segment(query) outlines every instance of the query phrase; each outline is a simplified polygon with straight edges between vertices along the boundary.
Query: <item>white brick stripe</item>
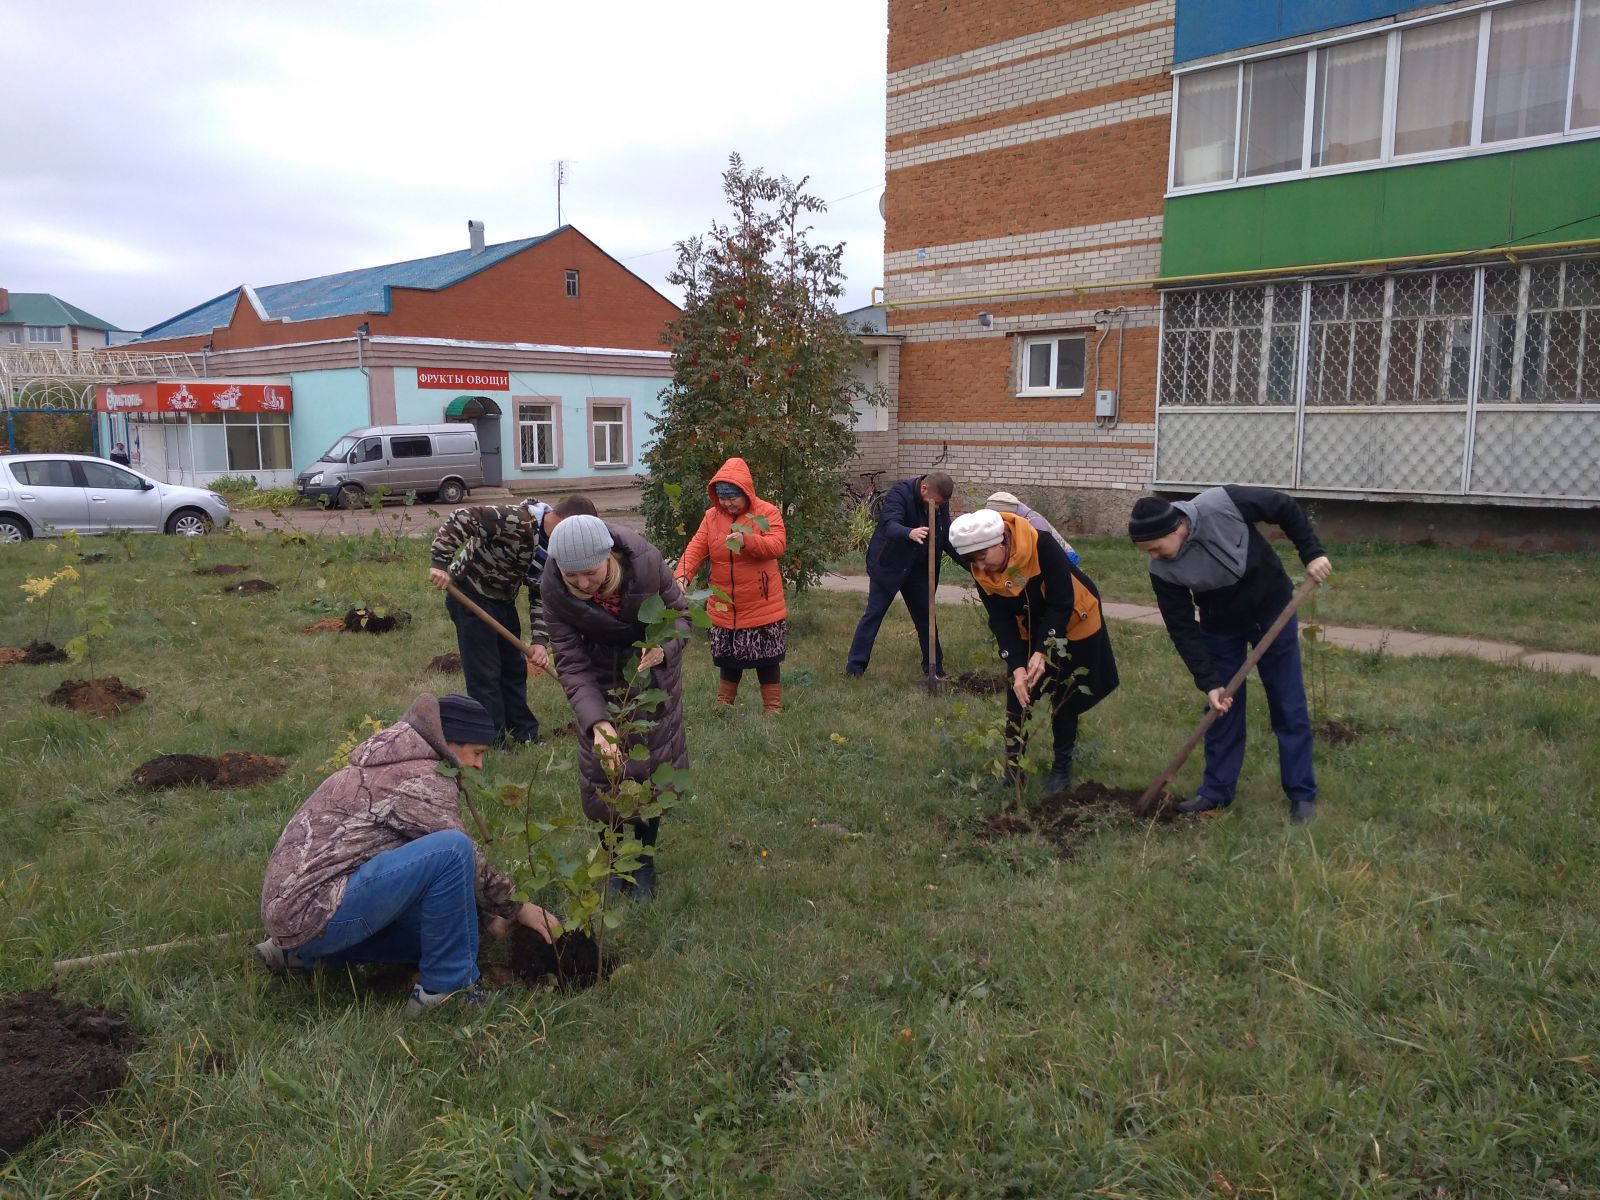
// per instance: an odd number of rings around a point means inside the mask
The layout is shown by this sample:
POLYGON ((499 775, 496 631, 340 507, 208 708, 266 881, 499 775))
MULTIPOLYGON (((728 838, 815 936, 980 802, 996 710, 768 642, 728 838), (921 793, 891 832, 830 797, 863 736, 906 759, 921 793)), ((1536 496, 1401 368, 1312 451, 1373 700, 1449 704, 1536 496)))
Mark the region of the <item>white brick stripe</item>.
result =
POLYGON ((950 139, 923 144, 892 152, 887 157, 887 169, 892 171, 1013 146, 1048 140, 1079 132, 1152 117, 1169 115, 1171 107, 1170 90, 1115 102, 950 139))
POLYGON ((1030 105, 1164 73, 1170 66, 1171 29, 1160 28, 1009 67, 888 99, 887 132, 889 137, 1030 105))
POLYGON ((988 69, 1016 59, 1063 49, 1077 43, 1173 19, 1176 0, 1155 0, 1147 3, 979 48, 891 73, 888 78, 889 93, 969 72, 988 69))
POLYGON ((936 422, 928 421, 902 422, 899 428, 903 439, 979 441, 1026 438, 1041 442, 1076 441, 1107 442, 1129 442, 1154 441, 1155 425, 1151 423, 1120 423, 1115 426, 1101 426, 1088 422, 1009 421, 936 422))
MULTIPOLYGON (((971 315, 948 321, 926 321, 913 324, 892 324, 889 331, 904 336, 906 343, 967 340, 1027 333, 1044 330, 1092 326, 1094 316, 1103 306, 1096 305, 1075 310, 1044 312, 1016 315, 994 315, 992 328, 983 329, 971 315)), ((1159 326, 1160 310, 1155 306, 1147 308, 1129 307, 1124 328, 1155 328, 1159 326)))
POLYGON ((914 250, 891 252, 885 256, 885 272, 954 265, 975 260, 1063 253, 1114 243, 1160 239, 1164 218, 1154 215, 1137 218, 927 247, 914 250))
POLYGON ((1085 286, 1119 280, 1150 279, 1160 272, 1160 246, 1157 242, 1106 249, 1093 249, 1061 256, 959 266, 901 275, 886 275, 886 299, 891 303, 935 301, 942 297, 1028 288, 1085 286))

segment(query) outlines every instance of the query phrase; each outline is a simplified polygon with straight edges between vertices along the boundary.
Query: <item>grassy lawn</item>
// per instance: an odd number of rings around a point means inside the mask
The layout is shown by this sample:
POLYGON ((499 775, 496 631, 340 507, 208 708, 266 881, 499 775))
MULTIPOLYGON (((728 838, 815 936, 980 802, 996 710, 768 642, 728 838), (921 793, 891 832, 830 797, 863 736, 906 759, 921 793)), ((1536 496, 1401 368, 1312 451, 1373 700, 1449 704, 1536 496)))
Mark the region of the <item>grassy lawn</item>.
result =
MULTIPOLYGON (((785 715, 764 721, 750 693, 731 716, 710 711, 713 675, 703 643, 690 650, 688 735, 700 793, 665 819, 659 896, 616 935, 620 969, 583 993, 501 991, 486 1010, 401 1019, 404 990, 342 975, 289 984, 247 968, 266 853, 342 738, 368 714, 392 721, 418 690, 460 687, 425 664, 454 645, 441 602, 423 586, 425 542, 399 542, 397 563, 364 562, 372 542, 213 537, 188 549, 281 585, 278 594, 222 597, 171 538, 135 540, 86 570, 118 614, 91 665, 0 668, 0 992, 47 984, 52 959, 233 929, 238 939, 62 975, 65 996, 128 1011, 144 1040, 125 1088, 88 1120, 49 1134, 0 1169, 0 1196, 773 1197, 1461 1197, 1600 1196, 1600 955, 1595 779, 1600 778, 1600 683, 1474 663, 1325 652, 1326 714, 1374 731, 1348 749, 1318 748, 1322 818, 1306 830, 1288 827, 1260 694, 1241 800, 1222 817, 1168 826, 1107 823, 1064 861, 1030 840, 984 843, 976 829, 997 803, 956 782, 976 765, 958 735, 1000 702, 920 694, 910 623, 892 614, 865 680, 840 677, 859 597, 811 594, 793 608, 785 715), (288 756, 284 778, 248 791, 134 792, 128 772, 153 754, 234 749, 288 756), (114 674, 149 691, 147 703, 116 718, 87 719, 40 702, 63 678, 114 674), (299 633, 308 622, 358 602, 411 610, 412 626, 388 636, 299 633)), ((1123 687, 1084 719, 1080 774, 1122 788, 1147 784, 1198 718, 1197 694, 1159 630, 1114 628, 1123 687)), ((38 542, 0 551, 0 646, 40 636, 43 616, 16 588, 61 558, 38 542)), ((577 807, 568 746, 497 758, 496 774, 530 778, 551 813, 577 807)), ((1413 553, 1336 553, 1336 566, 1376 594, 1406 595, 1413 553)), ((974 606, 940 615, 953 671, 988 657, 989 641, 974 606)), ((533 707, 553 727, 568 718, 554 684, 532 684, 533 707)), ((1085 555, 1103 584, 1118 577, 1109 542, 1085 555)), ((1593 606, 1571 616, 1572 635, 1600 645, 1593 606)), ((57 599, 52 641, 78 630, 57 599)))
MULTIPOLYGON (((1304 619, 1339 625, 1369 626, 1506 641, 1533 648, 1600 654, 1600 622, 1594 614, 1594 597, 1600 586, 1600 555, 1579 553, 1532 555, 1395 545, 1386 543, 1353 542, 1328 545, 1336 573, 1307 606, 1304 619)), ((1073 538, 1084 566, 1106 599, 1153 604, 1144 556, 1125 539, 1073 538)), ((1278 549, 1295 581, 1303 574, 1293 547, 1284 542, 1278 549)), ((844 574, 864 574, 860 555, 841 560, 833 569, 844 574)), ((964 574, 946 561, 940 574, 943 582, 963 582, 964 574)))

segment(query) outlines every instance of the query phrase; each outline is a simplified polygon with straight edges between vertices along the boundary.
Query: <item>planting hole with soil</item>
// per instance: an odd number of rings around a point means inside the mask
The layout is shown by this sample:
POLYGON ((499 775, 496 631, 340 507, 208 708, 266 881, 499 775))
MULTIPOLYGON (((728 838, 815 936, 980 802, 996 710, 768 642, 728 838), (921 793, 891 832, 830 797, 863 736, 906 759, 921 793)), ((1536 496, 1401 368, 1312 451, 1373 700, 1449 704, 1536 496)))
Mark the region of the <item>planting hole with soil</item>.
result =
POLYGON ((428 663, 428 670, 444 673, 458 673, 462 670, 461 657, 457 651, 437 656, 428 663))
POLYGON ((99 716, 114 716, 123 709, 143 702, 146 697, 146 690, 126 685, 116 676, 102 678, 65 680, 45 698, 47 703, 82 713, 99 716))
POLYGON ((217 757, 188 754, 162 755, 142 763, 133 772, 133 782, 139 788, 148 791, 205 783, 216 789, 241 788, 276 779, 283 774, 286 764, 285 759, 242 751, 228 751, 217 757))
POLYGON ((58 1119, 71 1119, 83 1115, 120 1086, 127 1073, 127 1058, 140 1044, 123 1015, 101 1008, 76 1007, 64 1003, 51 990, 37 990, 0 998, 0 1079, 4 1080, 5 1101, 0 1106, 0 1161, 18 1152, 58 1119))
POLYGON ((230 576, 242 573, 249 568, 242 564, 219 564, 209 567, 195 569, 193 573, 197 576, 206 577, 217 577, 230 576))
POLYGON ((0 666, 9 665, 39 665, 64 662, 70 657, 65 650, 50 642, 32 641, 22 648, 0 647, 0 666))
MULTIPOLYGON (((1039 797, 1021 811, 1012 808, 990 816, 983 821, 977 835, 981 841, 989 842, 1008 837, 1036 837, 1053 845, 1069 858, 1086 836, 1098 829, 1113 825, 1130 825, 1143 823, 1136 813, 1142 793, 1138 790, 1113 788, 1088 780, 1069 790, 1039 797)), ((1170 824, 1179 817, 1176 806, 1180 798, 1169 792, 1161 792, 1147 822, 1156 825, 1170 824)))
POLYGON ((249 595, 275 592, 279 590, 277 585, 265 580, 253 579, 224 586, 219 593, 226 595, 249 595))
POLYGON ((411 621, 411 614, 398 610, 390 613, 364 608, 354 608, 347 611, 343 619, 343 629, 347 632, 362 632, 374 634, 381 634, 391 632, 411 621))

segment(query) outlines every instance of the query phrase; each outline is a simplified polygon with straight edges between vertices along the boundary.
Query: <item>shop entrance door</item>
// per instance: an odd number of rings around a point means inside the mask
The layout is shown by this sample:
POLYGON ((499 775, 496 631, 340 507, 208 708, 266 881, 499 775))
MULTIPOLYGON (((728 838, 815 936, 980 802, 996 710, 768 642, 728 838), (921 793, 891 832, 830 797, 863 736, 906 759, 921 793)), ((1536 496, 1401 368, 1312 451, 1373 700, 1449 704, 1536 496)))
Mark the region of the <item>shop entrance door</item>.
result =
POLYGON ((476 431, 483 469, 485 486, 498 487, 503 485, 501 427, 501 409, 492 398, 480 396, 458 396, 447 405, 445 413, 446 420, 470 422, 476 431))

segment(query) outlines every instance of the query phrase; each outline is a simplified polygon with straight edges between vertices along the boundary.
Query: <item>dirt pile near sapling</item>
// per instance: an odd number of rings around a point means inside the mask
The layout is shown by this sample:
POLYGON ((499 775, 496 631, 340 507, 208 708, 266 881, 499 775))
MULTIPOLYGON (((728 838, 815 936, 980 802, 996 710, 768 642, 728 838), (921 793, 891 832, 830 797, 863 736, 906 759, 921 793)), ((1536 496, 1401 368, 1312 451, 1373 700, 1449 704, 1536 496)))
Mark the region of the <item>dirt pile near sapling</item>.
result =
POLYGON ((1008 810, 993 815, 984 822, 978 834, 980 840, 991 841, 1006 837, 1033 836, 1045 840, 1069 855, 1084 837, 1100 827, 1141 823, 1169 824, 1179 817, 1176 807, 1181 798, 1165 791, 1159 794, 1149 815, 1141 818, 1136 810, 1143 791, 1113 788, 1088 780, 1069 791, 1055 793, 1030 800, 1023 811, 1008 810))
POLYGON ((249 595, 276 592, 280 589, 277 585, 265 580, 257 579, 250 579, 227 585, 220 589, 219 595, 249 595))
POLYGON ((1313 734, 1316 740, 1333 747, 1344 747, 1356 744, 1369 732, 1358 725, 1346 723, 1330 718, 1322 718, 1313 722, 1313 734))
POLYGON ((218 564, 203 568, 198 568, 193 572, 196 576, 209 577, 218 577, 236 575, 244 572, 248 567, 242 564, 218 564))
POLYGON ((1009 684, 1005 675, 979 671, 972 671, 960 675, 948 677, 942 685, 945 690, 976 695, 992 695, 1004 692, 1009 684))
POLYGON ((82 1115, 120 1086, 127 1073, 126 1059, 140 1044, 123 1015, 101 1008, 68 1006, 47 989, 0 998, 0 1080, 4 1080, 5 1101, 0 1106, 0 1161, 18 1152, 58 1119, 70 1119, 82 1115))
POLYGON ((13 665, 41 665, 68 661, 68 656, 66 651, 52 643, 32 641, 22 648, 0 647, 0 666, 13 665))
POLYGON ((376 634, 388 633, 409 623, 412 619, 410 614, 402 611, 381 614, 373 610, 365 608, 354 608, 347 611, 343 619, 343 629, 347 632, 362 632, 376 634))
POLYGON ((241 788, 278 778, 287 767, 284 759, 242 751, 228 751, 217 757, 188 754, 161 755, 141 764, 133 772, 133 783, 140 788, 147 791, 204 783, 215 789, 241 788))
POLYGON ((99 678, 66 680, 45 698, 48 703, 83 713, 99 716, 114 716, 124 708, 143 702, 146 697, 146 690, 125 685, 117 676, 99 678))
POLYGON ((592 986, 602 975, 598 946, 588 934, 576 931, 563 933, 555 939, 554 944, 546 943, 540 935, 522 925, 516 925, 510 935, 511 968, 518 978, 529 987, 551 980, 561 987, 578 988, 592 986))
POLYGON ((461 656, 457 651, 437 656, 428 663, 428 670, 444 673, 458 673, 462 671, 461 656))
POLYGON ((307 626, 303 627, 303 632, 309 634, 329 632, 342 632, 345 628, 345 623, 343 617, 329 617, 320 619, 307 626))

